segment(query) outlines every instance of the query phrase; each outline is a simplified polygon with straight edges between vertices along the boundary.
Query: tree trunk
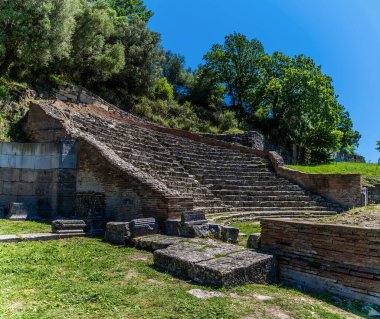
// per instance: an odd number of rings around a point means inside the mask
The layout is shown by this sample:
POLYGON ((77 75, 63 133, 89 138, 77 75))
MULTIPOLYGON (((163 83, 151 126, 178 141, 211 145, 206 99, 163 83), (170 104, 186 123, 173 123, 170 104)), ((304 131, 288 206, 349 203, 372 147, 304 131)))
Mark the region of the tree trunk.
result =
POLYGON ((13 52, 6 52, 4 59, 0 65, 0 77, 4 76, 8 70, 11 64, 14 60, 15 56, 13 52))

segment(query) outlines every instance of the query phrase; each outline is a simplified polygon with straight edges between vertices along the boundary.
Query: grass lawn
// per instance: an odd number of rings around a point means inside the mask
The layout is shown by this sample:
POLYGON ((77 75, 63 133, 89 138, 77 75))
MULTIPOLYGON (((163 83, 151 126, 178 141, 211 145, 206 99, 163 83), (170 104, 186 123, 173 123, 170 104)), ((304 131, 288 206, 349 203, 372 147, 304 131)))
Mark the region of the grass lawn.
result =
POLYGON ((83 238, 46 242, 25 242, 14 244, 0 244, 0 290, 0 318, 44 319, 59 318, 82 319, 97 318, 159 319, 172 318, 217 319, 248 318, 263 319, 268 318, 323 319, 363 318, 364 314, 359 312, 360 306, 356 303, 341 299, 336 305, 284 287, 259 285, 247 285, 228 290, 196 285, 156 270, 152 266, 152 254, 131 248, 113 246, 96 239, 83 238), (224 293, 226 297, 216 297, 209 299, 199 299, 187 293, 191 289, 217 290, 224 293), (359 316, 353 315, 355 311, 359 316))
POLYGON ((11 221, 4 219, 0 219, 0 235, 22 234, 33 233, 43 233, 50 232, 51 230, 51 224, 31 221, 11 221))
POLYGON ((362 163, 340 162, 338 163, 334 163, 319 165, 286 165, 287 167, 308 173, 315 174, 363 174, 363 184, 367 186, 373 185, 375 183, 380 183, 380 165, 376 164, 362 163))
POLYGON ((239 245, 244 246, 246 246, 249 235, 255 233, 261 233, 261 226, 259 223, 251 222, 234 222, 228 225, 230 226, 239 228, 240 233, 244 233, 246 235, 242 236, 239 236, 238 241, 239 245))

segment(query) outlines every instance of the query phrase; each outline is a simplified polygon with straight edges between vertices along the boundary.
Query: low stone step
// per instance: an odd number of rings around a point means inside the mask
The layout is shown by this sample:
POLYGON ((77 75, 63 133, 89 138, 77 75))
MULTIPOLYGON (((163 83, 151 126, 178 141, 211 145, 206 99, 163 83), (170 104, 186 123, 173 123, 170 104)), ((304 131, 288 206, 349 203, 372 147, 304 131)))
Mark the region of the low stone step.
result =
POLYGON ((216 285, 217 286, 230 287, 247 283, 277 283, 277 263, 275 257, 272 255, 260 253, 237 246, 218 242, 211 240, 206 240, 202 241, 198 240, 197 242, 184 242, 170 246, 167 248, 154 251, 154 265, 177 275, 185 276, 200 284, 216 285))
MULTIPOLYGON (((330 211, 336 213, 335 211, 326 207, 320 206, 298 207, 277 206, 269 207, 234 207, 230 206, 229 212, 231 213, 246 212, 256 212, 268 211, 272 212, 285 211, 330 211)), ((222 214, 227 211, 226 210, 222 211, 223 210, 217 211, 216 209, 214 214, 213 212, 213 215, 222 214)))

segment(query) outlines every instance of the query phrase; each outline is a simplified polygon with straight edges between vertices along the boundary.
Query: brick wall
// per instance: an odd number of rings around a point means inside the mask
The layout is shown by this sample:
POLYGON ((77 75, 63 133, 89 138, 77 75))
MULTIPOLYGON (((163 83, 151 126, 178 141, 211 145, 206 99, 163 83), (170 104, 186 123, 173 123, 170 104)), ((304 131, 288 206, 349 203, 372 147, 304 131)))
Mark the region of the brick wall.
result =
POLYGON ((340 225, 331 225, 275 219, 263 219, 261 223, 262 227, 262 246, 277 255, 279 263, 280 275, 281 280, 289 284, 312 291, 323 292, 327 291, 331 293, 380 305, 380 229, 373 229, 340 225))
POLYGON ((287 179, 314 193, 324 196, 327 199, 340 205, 345 209, 349 209, 353 207, 361 206, 361 193, 362 191, 361 174, 309 174, 288 168, 284 166, 284 162, 281 156, 275 152, 268 152, 268 155, 278 175, 287 179))
POLYGON ((105 211, 107 220, 118 221, 128 221, 134 218, 143 217, 154 217, 161 222, 169 218, 175 218, 179 216, 179 213, 185 209, 192 209, 193 204, 192 199, 180 198, 173 196, 166 196, 161 192, 152 189, 147 185, 138 180, 132 176, 126 174, 121 170, 110 164, 105 157, 101 155, 95 147, 81 139, 78 142, 78 160, 77 183, 77 192, 82 193, 88 192, 105 193, 105 211))

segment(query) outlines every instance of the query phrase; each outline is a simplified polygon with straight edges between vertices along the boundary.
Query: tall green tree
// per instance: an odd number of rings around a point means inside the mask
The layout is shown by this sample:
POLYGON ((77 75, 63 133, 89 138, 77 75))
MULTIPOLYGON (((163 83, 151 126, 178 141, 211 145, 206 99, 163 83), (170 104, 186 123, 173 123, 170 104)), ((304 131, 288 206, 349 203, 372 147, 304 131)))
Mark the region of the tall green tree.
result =
POLYGON ((206 72, 220 84, 224 85, 227 93, 231 101, 231 105, 236 112, 241 116, 245 113, 251 96, 253 95, 260 80, 260 60, 265 55, 263 45, 256 39, 250 40, 245 36, 239 33, 235 33, 225 37, 224 44, 217 44, 212 46, 211 51, 204 56, 205 63, 204 68, 206 72))
POLYGON ((128 21, 126 17, 118 17, 114 9, 108 4, 104 2, 90 2, 86 0, 82 0, 80 10, 76 16, 76 26, 75 31, 72 37, 72 49, 66 63, 62 64, 61 72, 66 72, 68 77, 84 85, 90 85, 95 82, 108 80, 112 75, 121 71, 125 65, 125 49, 122 40, 129 27, 128 21))
POLYGON ((144 22, 147 23, 153 15, 153 12, 146 7, 143 0, 108 0, 111 5, 115 10, 119 16, 126 16, 130 19, 139 19, 144 22))
POLYGON ((380 153, 380 141, 379 139, 376 143, 376 151, 377 149, 380 153))
POLYGON ((278 52, 265 58, 263 77, 260 90, 262 94, 254 116, 263 119, 267 132, 274 140, 284 144, 291 144, 297 146, 297 161, 303 161, 316 162, 327 161, 332 153, 341 149, 353 147, 358 141, 359 135, 353 131, 351 121, 343 106, 338 103, 332 83, 332 78, 322 73, 321 68, 315 65, 313 60, 302 55, 290 58, 278 52))
POLYGON ((3 76, 8 70, 12 64, 23 63, 44 65, 56 58, 61 58, 69 55, 71 48, 71 37, 74 31, 75 25, 74 19, 78 6, 78 0, 46 0, 42 1, 32 0, 0 0, 0 76, 3 76))

